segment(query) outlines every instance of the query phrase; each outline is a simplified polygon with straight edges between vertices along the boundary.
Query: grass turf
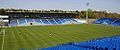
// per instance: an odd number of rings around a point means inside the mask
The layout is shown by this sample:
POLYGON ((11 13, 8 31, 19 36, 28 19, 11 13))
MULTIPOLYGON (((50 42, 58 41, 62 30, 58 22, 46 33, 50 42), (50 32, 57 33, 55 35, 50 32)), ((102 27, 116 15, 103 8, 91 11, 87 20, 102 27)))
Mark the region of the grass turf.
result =
MULTIPOLYGON (((4 50, 19 50, 21 48, 25 48, 29 50, 32 48, 40 48, 54 46, 58 44, 60 44, 70 42, 80 42, 92 39, 103 37, 118 35, 120 34, 120 28, 116 27, 106 26, 101 25, 85 24, 78 24, 76 25, 63 25, 47 26, 37 26, 21 27, 16 27, 6 28, 5 41, 4 50), (49 34, 51 33, 52 35, 50 36, 49 34)), ((2 37, 0 37, 0 40, 2 40, 2 37)))
POLYGON ((0 50, 3 48, 1 48, 2 46, 2 35, 0 35, 0 50))

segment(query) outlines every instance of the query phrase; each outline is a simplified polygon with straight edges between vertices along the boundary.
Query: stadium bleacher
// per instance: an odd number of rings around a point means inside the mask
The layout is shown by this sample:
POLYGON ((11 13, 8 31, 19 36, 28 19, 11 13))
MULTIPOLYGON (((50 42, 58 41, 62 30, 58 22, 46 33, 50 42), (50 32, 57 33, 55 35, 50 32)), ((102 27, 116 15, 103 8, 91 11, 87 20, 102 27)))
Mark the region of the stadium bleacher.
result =
POLYGON ((28 23, 29 22, 34 22, 33 19, 26 19, 28 23))
POLYGON ((40 50, 120 50, 120 36, 115 36, 111 37, 99 38, 98 39, 86 41, 87 42, 79 42, 81 43, 76 42, 72 42, 64 44, 61 44, 53 47, 43 48, 40 50))
POLYGON ((57 22, 52 19, 49 19, 49 22, 52 24, 57 24, 57 22))
MULTIPOLYGON (((31 22, 32 23, 36 23, 38 25, 50 25, 63 24, 70 24, 75 23, 73 24, 78 24, 85 23, 81 21, 83 20, 77 19, 13 19, 12 21, 11 19, 9 26, 20 26, 21 24, 30 23, 31 22)), ((101 18, 93 22, 95 24, 100 24, 109 25, 116 26, 120 26, 120 19, 114 18, 101 18)), ((25 26, 26 26, 26 25, 25 24, 25 26)))
POLYGON ((24 19, 18 19, 18 22, 19 24, 26 23, 26 20, 24 19))
POLYGON ((35 19, 35 22, 42 23, 40 19, 35 19))
POLYGON ((93 22, 95 24, 102 24, 115 26, 120 26, 120 19, 114 18, 101 18, 93 22))
POLYGON ((10 23, 11 26, 16 26, 18 24, 17 20, 11 20, 10 23))
POLYGON ((28 25, 24 23, 34 23, 34 25, 50 25, 63 24, 70 24, 74 23, 77 24, 81 24, 81 23, 78 18, 76 21, 75 19, 13 19, 12 21, 11 19, 9 26, 21 26, 23 24, 24 24, 23 27, 24 26, 28 25))

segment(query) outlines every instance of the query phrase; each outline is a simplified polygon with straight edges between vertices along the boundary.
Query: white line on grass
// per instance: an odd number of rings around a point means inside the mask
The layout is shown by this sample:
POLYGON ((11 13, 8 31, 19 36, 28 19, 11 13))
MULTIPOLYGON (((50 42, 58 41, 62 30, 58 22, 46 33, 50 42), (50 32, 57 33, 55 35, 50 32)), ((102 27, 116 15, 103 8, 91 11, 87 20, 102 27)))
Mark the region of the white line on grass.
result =
POLYGON ((17 32, 18 37, 23 41, 23 39, 17 32))
POLYGON ((16 38, 13 31, 12 30, 12 34, 11 32, 13 38, 16 38))
MULTIPOLYGON (((31 29, 26 28, 25 29, 29 34, 34 36, 36 40, 37 38, 39 40, 37 36, 34 35, 32 31, 29 30, 31 29)), ((47 47, 47 44, 43 44, 46 45, 47 47)), ((44 41, 45 41, 45 40, 44 39, 44 41)))
POLYGON ((5 35, 5 29, 3 29, 3 39, 2 46, 2 50, 4 49, 4 45, 5 35))
MULTIPOLYGON (((23 42, 24 41, 26 40, 22 37, 24 36, 22 35, 17 34, 23 42)), ((21 34, 21 31, 17 31, 20 33, 21 34)))

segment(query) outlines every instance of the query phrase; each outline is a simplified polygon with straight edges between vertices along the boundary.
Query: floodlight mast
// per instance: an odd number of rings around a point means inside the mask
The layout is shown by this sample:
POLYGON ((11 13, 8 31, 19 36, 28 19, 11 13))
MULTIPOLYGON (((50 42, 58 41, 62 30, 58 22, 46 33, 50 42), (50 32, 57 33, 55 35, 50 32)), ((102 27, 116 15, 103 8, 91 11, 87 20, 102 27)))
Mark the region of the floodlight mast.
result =
POLYGON ((86 11, 86 21, 88 24, 88 9, 89 3, 86 3, 86 8, 87 6, 86 11))

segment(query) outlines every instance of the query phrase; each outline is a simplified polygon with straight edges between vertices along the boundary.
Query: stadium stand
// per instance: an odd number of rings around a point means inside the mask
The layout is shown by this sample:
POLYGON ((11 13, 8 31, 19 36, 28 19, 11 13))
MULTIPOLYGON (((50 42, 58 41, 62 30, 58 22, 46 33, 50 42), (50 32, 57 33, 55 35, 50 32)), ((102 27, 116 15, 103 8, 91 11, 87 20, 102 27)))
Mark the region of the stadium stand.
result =
POLYGON ((78 24, 87 23, 85 19, 80 19, 80 17, 78 13, 70 13, 72 12, 63 13, 65 12, 61 13, 63 12, 58 13, 54 12, 50 13, 52 12, 40 12, 42 13, 38 12, 9 12, 5 13, 9 16, 8 20, 9 18, 9 22, 8 23, 10 24, 6 24, 11 27, 12 26, 28 26, 43 25, 53 25, 68 24, 78 24))
MULTIPOLYGON (((9 26, 26 26, 30 24, 28 23, 34 23, 34 25, 50 25, 63 24, 73 24, 73 23, 77 24, 81 24, 82 23, 82 19, 80 22, 80 19, 75 20, 77 19, 13 19, 12 21, 11 19, 9 26)), ((83 19, 83 21, 84 21, 84 20, 83 19)))
POLYGON ((120 36, 112 36, 114 37, 109 37, 101 38, 93 40, 91 40, 84 42, 76 43, 78 42, 72 42, 64 44, 58 45, 53 47, 43 48, 40 50, 120 50, 120 36))
POLYGON ((120 19, 114 18, 101 18, 93 22, 95 24, 102 24, 115 26, 120 26, 120 19))

